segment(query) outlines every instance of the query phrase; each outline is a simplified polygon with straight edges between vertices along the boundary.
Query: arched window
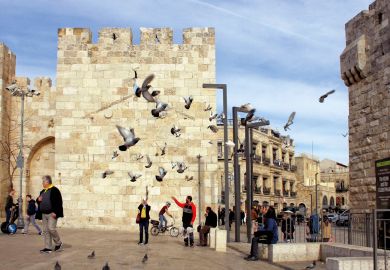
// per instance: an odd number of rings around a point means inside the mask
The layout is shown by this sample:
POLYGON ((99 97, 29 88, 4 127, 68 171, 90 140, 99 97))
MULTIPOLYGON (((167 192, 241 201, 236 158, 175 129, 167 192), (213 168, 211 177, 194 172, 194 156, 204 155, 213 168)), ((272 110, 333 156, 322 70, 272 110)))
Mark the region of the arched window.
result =
POLYGON ((331 198, 330 196, 330 206, 333 206, 331 207, 335 206, 335 203, 333 195, 331 198))
POLYGON ((329 207, 328 206, 328 199, 326 195, 323 197, 323 204, 322 202, 323 208, 329 207))

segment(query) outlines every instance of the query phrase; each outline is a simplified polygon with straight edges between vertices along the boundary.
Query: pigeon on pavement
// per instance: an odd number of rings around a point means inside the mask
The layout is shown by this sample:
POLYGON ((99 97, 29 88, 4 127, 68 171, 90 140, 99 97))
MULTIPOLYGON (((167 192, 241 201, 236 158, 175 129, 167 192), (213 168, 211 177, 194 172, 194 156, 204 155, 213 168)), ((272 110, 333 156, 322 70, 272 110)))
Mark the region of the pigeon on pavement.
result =
POLYGON ((110 268, 108 264, 108 262, 105 262, 107 263, 103 266, 102 270, 110 270, 110 268))
POLYGON ((316 266, 316 261, 313 261, 312 264, 308 265, 305 269, 314 269, 316 266))
POLYGON ((335 93, 335 90, 334 89, 330 91, 323 95, 319 98, 319 102, 322 103, 325 101, 325 97, 326 98, 331 94, 335 93))
POLYGON ((124 143, 123 145, 119 146, 119 150, 124 151, 125 151, 130 147, 135 145, 141 139, 137 137, 135 137, 134 129, 133 128, 127 129, 122 127, 118 125, 116 125, 117 128, 121 136, 123 137, 124 143))
POLYGON ((146 263, 147 259, 148 261, 148 256, 149 255, 145 254, 142 260, 142 263, 146 263))
POLYGON ((95 258, 95 251, 91 251, 93 252, 87 256, 88 259, 92 259, 95 258))
POLYGON ((61 266, 57 260, 56 263, 54 267, 54 270, 61 270, 61 266))

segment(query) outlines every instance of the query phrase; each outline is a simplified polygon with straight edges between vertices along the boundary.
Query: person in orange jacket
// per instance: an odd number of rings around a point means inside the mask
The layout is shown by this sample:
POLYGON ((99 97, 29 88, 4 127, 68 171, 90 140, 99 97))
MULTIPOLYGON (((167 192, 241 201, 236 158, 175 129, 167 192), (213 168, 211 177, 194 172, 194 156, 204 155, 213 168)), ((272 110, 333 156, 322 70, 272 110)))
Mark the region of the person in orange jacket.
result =
POLYGON ((185 203, 181 203, 174 197, 172 197, 173 201, 180 207, 183 208, 183 213, 182 220, 184 229, 187 230, 187 228, 191 228, 190 233, 188 233, 189 237, 184 238, 185 246, 188 246, 193 247, 194 243, 193 224, 195 220, 196 216, 196 207, 194 203, 192 201, 192 196, 187 196, 186 199, 185 203))

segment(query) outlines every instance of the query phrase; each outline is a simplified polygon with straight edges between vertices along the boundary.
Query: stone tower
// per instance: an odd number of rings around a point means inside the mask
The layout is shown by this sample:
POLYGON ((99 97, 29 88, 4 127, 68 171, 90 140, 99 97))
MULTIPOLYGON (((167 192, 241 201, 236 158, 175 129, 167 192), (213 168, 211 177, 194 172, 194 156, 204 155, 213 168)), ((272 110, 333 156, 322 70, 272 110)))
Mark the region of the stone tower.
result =
MULTIPOLYGON (((183 33, 183 44, 173 44, 173 29, 165 28, 154 29, 142 28, 140 44, 132 44, 132 29, 114 28, 105 28, 100 31, 97 43, 92 43, 92 34, 89 29, 75 28, 65 28, 58 31, 58 51, 55 128, 55 183, 60 186, 63 194, 65 217, 62 222, 64 226, 71 227, 136 229, 135 219, 139 203, 149 189, 149 203, 152 208, 152 218, 158 218, 158 211, 172 195, 183 201, 186 195, 193 195, 195 205, 199 205, 198 194, 201 194, 202 208, 207 205, 216 206, 218 193, 217 172, 217 148, 208 142, 216 136, 206 127, 211 124, 208 119, 210 113, 203 110, 208 103, 216 110, 216 91, 209 89, 202 89, 202 83, 215 83, 215 34, 213 28, 186 28, 183 33), (155 103, 147 103, 145 99, 135 97, 133 89, 134 68, 138 74, 137 84, 141 85, 144 78, 151 73, 156 74, 152 86, 162 92, 158 98, 169 104, 170 108, 166 117, 162 119, 154 118, 149 111, 155 107, 155 103), (136 135, 142 140, 125 152, 120 152, 117 147, 124 142, 116 129, 116 125, 134 129, 136 135), (189 168, 182 175, 171 169, 171 162, 184 161, 189 168), (158 182, 154 179, 160 165, 169 171, 163 182, 158 182), (174 137, 170 132, 171 127, 176 124, 182 129, 181 137, 174 137), (189 110, 185 109, 183 97, 193 95, 194 101, 189 110), (201 159, 201 191, 198 190, 198 162, 197 157, 200 153, 201 159), (128 171, 143 174, 136 182, 129 182, 128 171), (153 163, 150 169, 145 168, 145 155, 149 155, 153 163), (109 169, 115 173, 102 180, 102 173, 109 169), (115 160, 111 159, 114 150, 118 150, 120 156, 115 160), (185 181, 185 175, 194 177, 194 181, 185 181), (167 145, 165 156, 161 154, 161 148, 167 145), (137 160, 138 155, 144 155, 143 159, 137 160)), ((176 222, 180 223, 181 210, 173 204, 172 210, 176 217, 176 222)))
POLYGON ((341 56, 341 76, 349 90, 349 146, 350 168, 350 203, 353 210, 365 210, 375 208, 376 191, 375 168, 375 160, 386 158, 390 156, 390 23, 390 2, 386 0, 377 0, 369 6, 369 11, 363 11, 346 24, 346 47, 341 56))

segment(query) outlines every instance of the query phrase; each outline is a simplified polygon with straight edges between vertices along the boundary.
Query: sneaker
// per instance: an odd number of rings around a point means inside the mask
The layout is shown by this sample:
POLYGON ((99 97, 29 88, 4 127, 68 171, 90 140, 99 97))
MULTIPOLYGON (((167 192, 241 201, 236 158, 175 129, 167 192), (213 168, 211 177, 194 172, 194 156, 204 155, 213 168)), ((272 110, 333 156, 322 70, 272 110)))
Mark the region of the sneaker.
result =
POLYGON ((51 249, 45 248, 41 250, 40 249, 40 253, 45 253, 49 254, 53 251, 51 249))
POLYGON ((138 242, 138 245, 144 245, 144 243, 142 242, 138 242))
POLYGON ((62 242, 61 244, 60 244, 56 246, 55 247, 54 251, 58 251, 62 248, 63 244, 62 242))
POLYGON ((185 244, 186 248, 188 245, 188 243, 186 241, 185 244))
POLYGON ((250 261, 258 261, 259 260, 258 257, 252 256, 248 257, 246 257, 245 260, 250 261))
POLYGON ((190 247, 194 247, 194 243, 190 243, 190 247))

